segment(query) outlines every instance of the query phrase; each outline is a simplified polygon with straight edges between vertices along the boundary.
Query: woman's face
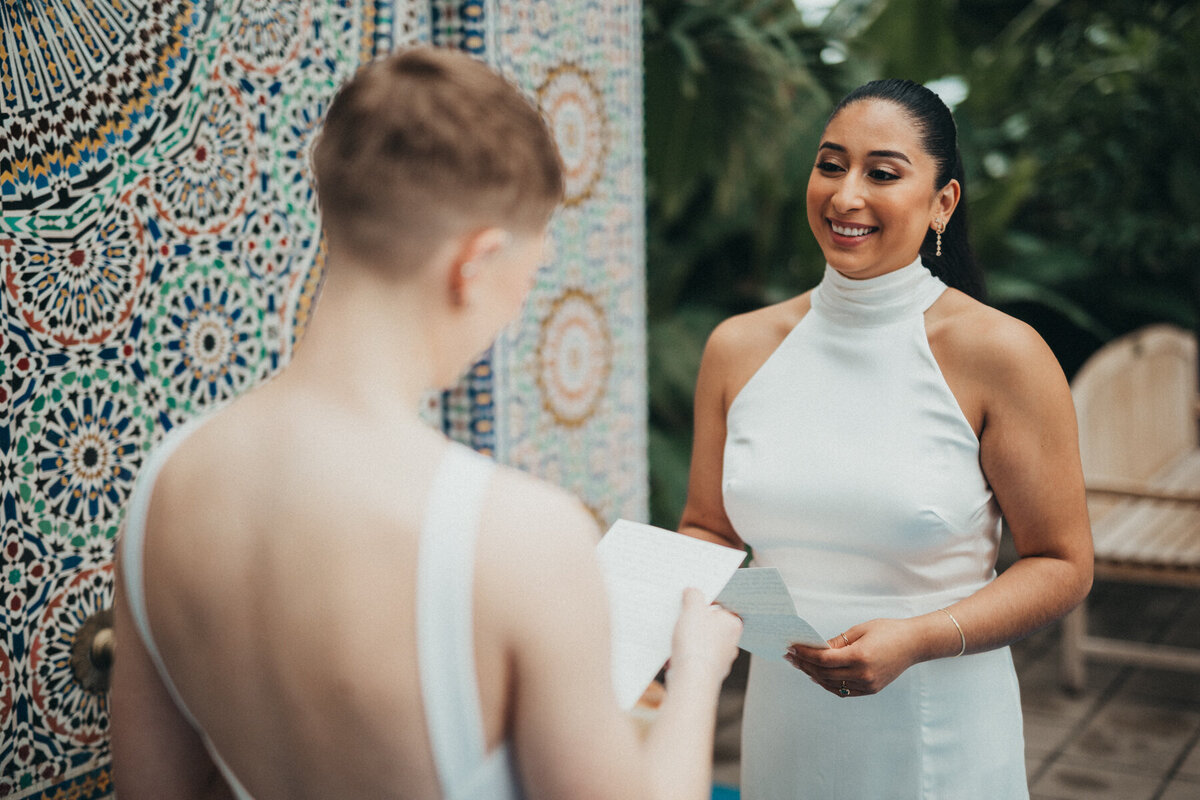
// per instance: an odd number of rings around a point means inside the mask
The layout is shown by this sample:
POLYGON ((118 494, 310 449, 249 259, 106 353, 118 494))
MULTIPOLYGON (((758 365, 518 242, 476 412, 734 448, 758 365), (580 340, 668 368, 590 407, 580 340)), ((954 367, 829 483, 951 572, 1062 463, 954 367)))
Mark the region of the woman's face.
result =
POLYGON ((935 191, 936 165, 923 148, 918 130, 910 116, 902 107, 886 100, 864 99, 845 107, 830 121, 822 137, 806 194, 809 224, 829 264, 845 276, 858 279, 874 277, 899 269, 915 260, 925 236, 938 216, 946 224, 958 200, 959 188, 956 180, 935 191))

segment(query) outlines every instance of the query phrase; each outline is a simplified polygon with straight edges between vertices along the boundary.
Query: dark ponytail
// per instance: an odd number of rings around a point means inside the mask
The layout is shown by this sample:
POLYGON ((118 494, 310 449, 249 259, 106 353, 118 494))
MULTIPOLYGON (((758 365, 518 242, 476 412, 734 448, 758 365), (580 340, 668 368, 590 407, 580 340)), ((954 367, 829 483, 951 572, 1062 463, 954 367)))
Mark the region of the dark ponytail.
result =
POLYGON ((861 100, 880 99, 895 103, 908 113, 919 129, 924 150, 934 160, 936 169, 935 190, 943 188, 952 179, 957 180, 961 188, 959 202, 942 235, 941 256, 937 256, 936 235, 932 230, 928 232, 920 249, 922 263, 946 284, 980 300, 984 300, 986 292, 983 274, 975 258, 969 242, 966 206, 966 189, 963 166, 957 143, 957 130, 951 112, 935 93, 922 85, 903 79, 887 79, 869 82, 855 89, 839 102, 830 116, 831 121, 843 108, 861 100))

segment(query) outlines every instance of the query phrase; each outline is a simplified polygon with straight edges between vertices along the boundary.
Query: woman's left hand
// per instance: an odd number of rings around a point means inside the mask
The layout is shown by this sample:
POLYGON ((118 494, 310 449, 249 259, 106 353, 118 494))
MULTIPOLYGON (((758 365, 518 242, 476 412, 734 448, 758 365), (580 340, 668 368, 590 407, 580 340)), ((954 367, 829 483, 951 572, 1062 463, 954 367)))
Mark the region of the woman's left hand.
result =
POLYGON ((818 649, 795 644, 784 657, 794 666, 804 672, 816 683, 840 698, 876 694, 919 660, 919 641, 911 619, 874 619, 851 628, 828 641, 830 649, 818 649))

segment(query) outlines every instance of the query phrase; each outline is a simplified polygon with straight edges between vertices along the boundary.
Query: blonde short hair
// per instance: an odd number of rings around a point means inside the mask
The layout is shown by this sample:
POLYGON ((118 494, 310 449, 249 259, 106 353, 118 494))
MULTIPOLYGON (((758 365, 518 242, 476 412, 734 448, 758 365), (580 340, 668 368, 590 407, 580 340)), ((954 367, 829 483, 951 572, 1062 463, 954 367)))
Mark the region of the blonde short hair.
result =
POLYGON ((563 195, 562 165, 554 141, 538 111, 519 90, 480 61, 458 51, 417 46, 364 65, 337 93, 329 108, 312 156, 324 229, 331 243, 370 263, 420 262, 448 237, 478 227, 497 226, 523 233, 541 232, 563 195))

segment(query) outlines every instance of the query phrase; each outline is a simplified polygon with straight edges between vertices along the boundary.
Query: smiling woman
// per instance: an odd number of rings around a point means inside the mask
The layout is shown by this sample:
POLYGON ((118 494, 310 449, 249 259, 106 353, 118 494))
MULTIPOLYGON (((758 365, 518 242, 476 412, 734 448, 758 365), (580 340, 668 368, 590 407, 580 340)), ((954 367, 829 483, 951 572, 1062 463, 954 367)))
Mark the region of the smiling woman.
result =
POLYGON ((696 392, 696 434, 682 533, 754 550, 753 565, 778 568, 801 615, 830 637, 827 650, 794 645, 779 658, 753 658, 745 703, 741 772, 744 799, 1027 797, 1019 693, 1007 645, 1063 615, 1083 598, 1091 581, 1091 546, 1070 394, 1054 356, 1031 328, 981 303, 982 281, 967 243, 961 167, 953 118, 935 94, 911 81, 891 80, 865 84, 836 107, 820 139, 806 194, 808 221, 827 262, 817 288, 779 304, 729 319, 715 330, 705 350, 696 392), (1021 558, 997 578, 995 569, 1003 513, 1021 558))

